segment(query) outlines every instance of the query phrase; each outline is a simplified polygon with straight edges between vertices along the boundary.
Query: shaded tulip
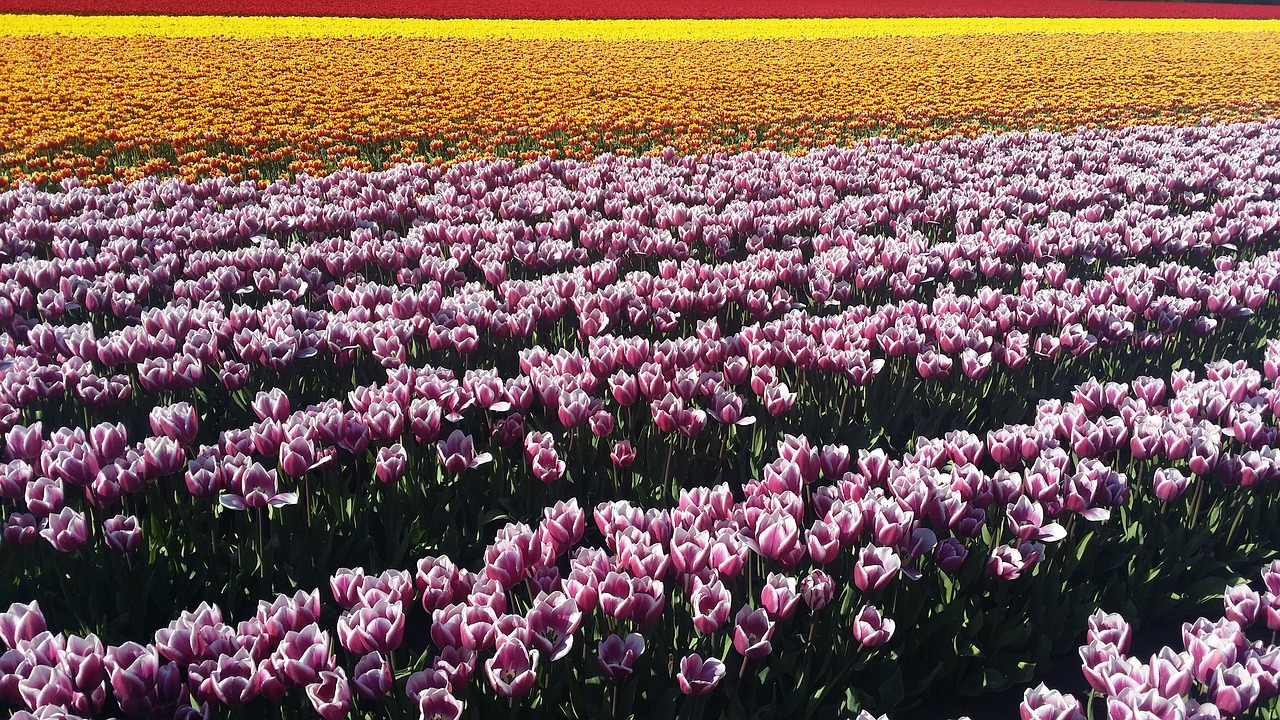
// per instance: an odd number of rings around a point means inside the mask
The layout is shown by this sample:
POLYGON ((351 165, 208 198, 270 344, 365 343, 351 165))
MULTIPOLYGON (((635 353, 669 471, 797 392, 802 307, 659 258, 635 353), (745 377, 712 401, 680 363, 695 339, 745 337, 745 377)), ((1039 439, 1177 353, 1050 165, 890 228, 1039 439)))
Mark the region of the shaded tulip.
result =
POLYGON ((645 647, 643 636, 638 633, 631 633, 624 639, 616 634, 611 634, 599 643, 597 659, 602 671, 607 678, 614 679, 626 678, 632 674, 636 660, 643 654, 645 647))
POLYGON ((691 654, 682 658, 680 662, 680 669, 676 676, 678 684, 682 692, 687 695, 706 695, 716 688, 725 675, 726 671, 724 664, 715 657, 704 659, 699 654, 691 654))
POLYGON ((772 649, 771 639, 776 626, 763 609, 752 609, 748 606, 744 605, 735 616, 735 625, 733 635, 733 643, 735 650, 745 658, 750 659, 765 657, 771 653, 772 649))
POLYGON ((893 620, 882 617, 878 609, 870 605, 866 605, 859 612, 855 618, 852 630, 854 637, 865 647, 869 648, 878 646, 888 641, 893 635, 896 625, 893 620))
POLYGON ((139 547, 142 539, 142 530, 135 516, 117 515, 103 522, 104 540, 107 546, 112 550, 119 553, 131 553, 139 547))
POLYGON ((332 670, 327 670, 320 673, 316 681, 306 686, 305 691, 314 710, 325 720, 337 720, 346 716, 349 712, 351 700, 351 689, 344 671, 339 667, 332 670))

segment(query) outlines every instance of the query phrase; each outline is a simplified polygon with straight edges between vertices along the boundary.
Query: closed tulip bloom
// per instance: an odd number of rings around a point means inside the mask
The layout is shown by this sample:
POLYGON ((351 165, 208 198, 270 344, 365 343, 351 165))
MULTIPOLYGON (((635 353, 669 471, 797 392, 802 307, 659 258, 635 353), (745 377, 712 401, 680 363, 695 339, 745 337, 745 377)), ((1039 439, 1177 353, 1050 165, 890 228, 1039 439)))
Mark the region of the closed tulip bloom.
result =
POLYGON ((1184 697, 1191 691, 1192 678, 1188 656, 1182 653, 1175 653, 1171 648, 1165 647, 1156 654, 1152 655, 1148 664, 1147 677, 1148 684, 1158 691, 1165 698, 1184 697))
POLYGON ((892 636, 897 625, 893 620, 882 617, 878 609, 870 605, 865 605, 855 618, 852 630, 854 637, 865 647, 871 648, 886 643, 892 636))
POLYGON ((611 451, 611 459, 614 465, 619 468, 626 468, 630 466, 636 458, 636 452, 632 444, 629 440, 623 440, 615 443, 611 451))
POLYGON ((43 430, 41 422, 36 422, 28 426, 15 425, 7 431, 5 439, 5 456, 7 460, 21 459, 32 461, 40 457, 43 439, 43 430))
POLYGON ((453 696, 447 688, 428 688, 419 695, 418 702, 421 720, 460 720, 464 709, 462 702, 453 696))
POLYGON ((29 670, 28 674, 18 682, 19 692, 24 703, 32 710, 38 711, 43 708, 66 707, 70 705, 74 695, 74 689, 67 674, 59 668, 41 665, 37 665, 29 670))
POLYGON ((142 539, 142 531, 136 517, 132 516, 117 515, 105 521, 103 526, 105 542, 109 548, 118 553, 131 553, 139 547, 142 539))
POLYGON ((611 634, 598 644, 598 662, 604 675, 611 679, 619 679, 627 677, 632 674, 636 660, 643 654, 645 647, 643 636, 638 633, 631 633, 624 639, 616 634, 611 634))
POLYGON ((1209 682, 1209 695, 1212 701, 1225 716, 1236 716, 1252 708, 1259 696, 1260 688, 1257 680, 1243 665, 1233 664, 1229 666, 1215 668, 1209 682))
POLYGON ((716 688, 725 675, 726 671, 724 664, 715 657, 704 659, 699 654, 691 654, 681 659, 679 672, 677 674, 677 682, 682 692, 687 695, 706 695, 716 688))
POLYGON ((1108 720, 1182 720, 1185 716, 1184 703, 1179 699, 1170 699, 1163 697, 1155 690, 1143 692, 1135 688, 1126 687, 1118 693, 1107 698, 1108 720))
MULTIPOLYGON (((136 643, 126 643, 118 647, 108 647, 105 661, 113 694, 122 711, 129 715, 142 716, 149 714, 159 701, 157 688, 162 678, 160 659, 154 648, 141 646, 136 643)), ((176 669, 176 664, 164 666, 176 669)))
POLYGON ((90 444, 97 455, 100 462, 104 463, 113 461, 124 453, 127 443, 127 431, 122 424, 102 423, 90 429, 90 444))
POLYGON ((755 544, 762 556, 788 564, 787 560, 792 559, 797 551, 803 552, 803 547, 800 543, 800 530, 796 519, 787 512, 772 512, 760 515, 755 524, 755 544))
POLYGON ((379 449, 376 460, 376 475, 379 481, 388 484, 393 484, 404 477, 407 465, 407 454, 403 446, 398 443, 393 445, 379 449))
POLYGON ((348 714, 352 696, 350 686, 344 671, 338 667, 333 670, 327 670, 320 673, 316 681, 306 686, 305 691, 315 711, 325 720, 338 720, 348 714))
POLYGON ((83 514, 68 508, 64 508, 61 512, 48 518, 48 524, 40 534, 60 552, 73 552, 84 546, 88 538, 88 526, 83 514))
POLYGON ((1233 665, 1236 661, 1238 654, 1238 649, 1234 642, 1212 634, 1208 634, 1203 636, 1187 638, 1186 646, 1191 658, 1191 667, 1192 675, 1202 683, 1208 683, 1216 670, 1233 665))
POLYGON ((19 643, 26 643, 47 630, 45 620, 38 603, 34 600, 31 604, 13 603, 0 617, 0 638, 9 649, 16 649, 19 643))
POLYGON ((1036 687, 1026 690, 1019 708, 1021 720, 1086 720, 1077 698, 1048 688, 1042 683, 1036 687))
POLYGON ((1251 589, 1246 582, 1227 588, 1224 597, 1225 615, 1228 619, 1236 621, 1242 628, 1247 628, 1254 624, 1259 616, 1262 605, 1262 599, 1259 593, 1251 589))
POLYGON ((806 604, 814 612, 822 609, 833 599, 835 590, 834 580, 822 570, 814 570, 800 583, 801 594, 806 604))
POLYGON ((153 433, 158 436, 165 436, 173 439, 183 446, 191 445, 195 441, 198 431, 198 417, 195 409, 187 403, 182 402, 166 407, 155 407, 150 414, 150 423, 153 433))
POLYGON ((64 484, 62 480, 46 477, 39 477, 25 487, 25 495, 26 509, 35 516, 43 518, 57 513, 63 510, 65 506, 64 484))
POLYGON ((1088 618, 1087 642, 1096 642, 1114 645, 1120 653, 1127 653, 1132 637, 1132 629, 1129 623, 1120 615, 1116 613, 1107 614, 1100 609, 1088 618))
POLYGON ((959 539, 953 537, 942 540, 934 549, 934 561, 941 571, 949 574, 957 571, 963 564, 967 558, 968 550, 959 539))
POLYGON ((338 628, 339 638, 345 648, 358 655, 364 655, 376 652, 391 652, 399 646, 402 640, 405 620, 402 603, 382 600, 372 606, 358 607, 343 614, 339 619, 338 628))
POLYGON ((315 589, 309 593, 299 590, 292 596, 278 595, 273 602, 259 601, 255 618, 259 623, 263 631, 274 643, 278 643, 289 631, 299 631, 318 620, 320 613, 319 590, 315 589))
POLYGON ((1262 595, 1263 604, 1262 609, 1268 629, 1275 631, 1280 630, 1280 595, 1272 592, 1268 592, 1262 595))
POLYGON ((646 625, 657 621, 665 607, 666 598, 663 582, 646 577, 637 577, 632 579, 630 583, 632 588, 630 619, 640 625, 646 625))
POLYGON ((306 685, 316 681, 322 671, 329 670, 335 667, 330 645, 330 637, 328 633, 320 630, 318 625, 313 622, 300 630, 286 632, 282 641, 272 654, 271 659, 278 673, 291 684, 298 686, 306 685))
POLYGON ((498 646, 496 654, 485 662, 486 675, 492 688, 502 697, 520 697, 529 693, 536 680, 536 668, 539 658, 538 650, 528 648, 516 639, 506 639, 498 646))
POLYGON ((858 588, 864 592, 872 592, 880 590, 889 584, 896 576, 901 568, 901 559, 892 548, 873 546, 866 546, 859 553, 858 561, 854 568, 854 581, 858 588))
POLYGON ((364 699, 375 700, 383 697, 392 689, 393 681, 390 665, 380 653, 369 653, 362 657, 355 667, 353 677, 356 693, 364 699))
POLYGON ((792 615, 800 599, 795 578, 788 577, 778 573, 770 573, 761 592, 761 605, 773 620, 785 620, 792 615))
POLYGON ((733 640, 734 647, 746 660, 764 657, 772 652, 771 638, 776 626, 763 609, 753 609, 745 605, 736 613, 733 640))
POLYGON ((304 476, 311 468, 316 459, 316 450, 314 442, 305 437, 297 437, 279 445, 279 462, 280 470, 287 476, 297 478, 304 476))
POLYGON ((207 695, 210 692, 221 704, 234 706, 244 704, 254 699, 257 695, 260 679, 255 662, 246 650, 240 649, 234 656, 222 655, 214 663, 214 668, 201 684, 207 695))
POLYGON ((1171 468, 1163 468, 1156 470, 1153 479, 1153 491, 1157 498, 1164 502, 1169 502, 1175 500, 1184 494, 1189 484, 1189 480, 1181 471, 1171 468))
POLYGON ((1273 561, 1261 570, 1261 577, 1268 591, 1273 594, 1280 594, 1280 560, 1273 561))
POLYGON ((544 519, 540 525, 545 533, 555 544, 558 548, 567 549, 573 546, 581 539, 585 529, 585 514, 579 505, 576 498, 571 498, 568 502, 558 501, 555 505, 544 510, 544 519))
POLYGON ((831 563, 837 556, 841 548, 839 527, 833 523, 823 520, 817 520, 806 534, 806 548, 813 561, 820 564, 831 563))

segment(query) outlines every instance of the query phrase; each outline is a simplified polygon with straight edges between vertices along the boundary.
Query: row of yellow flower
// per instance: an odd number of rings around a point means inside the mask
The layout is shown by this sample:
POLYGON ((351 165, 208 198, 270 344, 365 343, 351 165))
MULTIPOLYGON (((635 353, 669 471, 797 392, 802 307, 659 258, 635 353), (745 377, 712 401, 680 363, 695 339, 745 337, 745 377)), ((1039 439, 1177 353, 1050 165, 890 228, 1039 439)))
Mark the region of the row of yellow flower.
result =
POLYGON ((552 40, 730 40, 753 39, 833 39, 902 36, 1046 34, 1146 33, 1167 32, 1251 32, 1280 30, 1280 20, 1157 18, 1012 18, 996 17, 904 18, 572 20, 476 19, 396 19, 309 17, 9 15, 0 15, 0 36, 59 35, 90 37, 136 36, 257 38, 274 37, 387 37, 552 40))
POLYGON ((774 37, 667 41, 413 37, 218 37, 21 35, 8 37, 0 64, 0 183, 29 179, 47 183, 74 176, 92 184, 156 173, 189 176, 226 173, 264 179, 295 172, 321 172, 344 164, 367 169, 410 159, 443 162, 493 155, 528 157, 542 153, 585 158, 602 151, 642 153, 669 145, 681 151, 757 148, 797 149, 881 133, 919 139, 1000 129, 1197 121, 1204 116, 1227 120, 1280 114, 1280 31, 1106 32, 815 38, 774 37))

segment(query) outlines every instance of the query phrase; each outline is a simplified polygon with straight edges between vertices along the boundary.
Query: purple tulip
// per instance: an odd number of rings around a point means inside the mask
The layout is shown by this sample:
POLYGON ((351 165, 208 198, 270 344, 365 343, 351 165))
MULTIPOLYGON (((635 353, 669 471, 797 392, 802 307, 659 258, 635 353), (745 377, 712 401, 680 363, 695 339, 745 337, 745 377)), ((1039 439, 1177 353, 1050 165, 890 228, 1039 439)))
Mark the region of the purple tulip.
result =
POLYGON ((1257 680, 1242 664, 1216 667, 1208 683, 1210 696, 1214 705, 1226 716, 1236 716, 1252 708, 1260 693, 1260 687, 1257 680))
POLYGON ((61 512, 48 518, 48 525, 39 533, 57 550, 64 553, 74 552, 84 546, 88 539, 88 526, 83 514, 68 508, 63 508, 61 512))
POLYGON ((346 716, 349 712, 351 699, 351 689, 344 672, 340 666, 332 670, 327 670, 320 673, 316 681, 306 686, 305 691, 315 711, 325 720, 337 720, 346 716))
POLYGON ((1189 481, 1178 469, 1163 468, 1156 471, 1153 478, 1153 487, 1155 496, 1163 502, 1169 502, 1181 497, 1188 487, 1189 481))
POLYGON ((459 430, 454 430, 447 439, 439 442, 437 446, 439 460, 446 470, 455 474, 460 473, 469 468, 474 468, 491 461, 493 457, 488 453, 476 454, 473 439, 459 430))
POLYGON ((187 403, 182 402, 171 406, 153 408, 150 414, 150 425, 154 434, 158 436, 165 436, 176 440, 180 445, 188 446, 194 443, 198 430, 198 417, 195 409, 187 403))
POLYGON ((316 681, 321 672, 334 669, 336 665, 332 654, 329 633, 320 630, 318 625, 313 622, 298 631, 287 631, 280 643, 271 656, 271 660, 277 672, 283 679, 296 686, 307 685, 316 681))
POLYGON ((59 668, 41 665, 30 668, 27 676, 19 681, 18 686, 23 702, 32 710, 40 710, 44 708, 65 707, 70 706, 74 695, 74 690, 67 674, 59 668))
POLYGON ((463 704, 451 694, 447 688, 430 688, 423 691, 417 700, 422 720, 460 720, 464 708, 463 704))
POLYGON ((105 521, 103 526, 105 542, 109 548, 116 552, 124 554, 134 552, 139 546, 142 539, 142 531, 136 517, 132 516, 117 515, 105 521))
POLYGON ((691 654, 682 658, 680 662, 680 669, 676 677, 681 691, 686 695, 706 695, 716 688, 725 675, 726 671, 724 664, 716 658, 712 657, 705 660, 698 654, 691 654))
POLYGON ((598 644, 598 662, 604 675, 611 679, 621 679, 631 675, 636 661, 645 649, 645 643, 642 635, 638 633, 630 633, 625 640, 616 634, 611 634, 598 644))
POLYGON ((882 589, 890 583, 896 576, 901 568, 901 561, 898 555, 890 548, 870 545, 864 547, 859 553, 858 561, 854 568, 854 581, 857 587, 864 592, 873 592, 882 589))
POLYGON ((282 422, 290 416, 290 402, 286 394, 278 388, 267 392, 259 392, 251 404, 254 411, 260 420, 271 418, 282 422))
POLYGON ((761 592, 761 604, 772 620, 784 620, 789 618, 793 613, 800 599, 796 579, 776 573, 770 573, 761 592))
POLYGON ((32 461, 40 456, 43 437, 42 423, 38 421, 28 426, 15 425, 7 431, 5 439, 5 459, 10 460, 20 459, 32 461))
POLYGON ((817 612, 827 605, 834 598, 835 588, 834 580, 821 570, 813 570, 801 583, 801 594, 806 604, 812 611, 817 612))
POLYGON ((381 483, 394 484, 405 476, 408 458, 405 449, 400 443, 380 448, 376 460, 376 476, 381 483))
POLYGON ((342 614, 339 619, 337 628, 340 641, 349 651, 362 656, 371 653, 387 653, 395 650, 402 642, 405 620, 402 603, 380 600, 375 605, 359 607, 342 614))
POLYGON ((1247 628, 1254 624, 1258 617, 1262 608, 1262 598, 1260 594, 1252 589, 1245 582, 1226 589, 1224 596, 1225 616, 1229 619, 1235 621, 1243 628, 1247 628))
POLYGON ((304 476, 312 467, 316 460, 316 448, 314 443, 306 437, 296 437, 279 445, 279 468, 289 477, 298 478, 304 476))
POLYGON ((28 642, 48 629, 38 603, 34 601, 28 605, 14 602, 5 613, 0 614, 0 637, 8 648, 16 649, 20 643, 28 642))
POLYGON ((1151 657, 1148 666, 1148 684, 1158 691, 1160 695, 1167 698, 1182 697, 1186 696, 1190 690, 1192 681, 1190 666, 1187 656, 1165 647, 1151 657))
POLYGON ((776 626, 763 609, 752 610, 749 606, 745 605, 736 613, 733 640, 734 648, 746 659, 753 659, 768 656, 772 651, 771 639, 776 626))
POLYGON ((1107 707, 1109 720, 1181 720, 1184 716, 1183 703, 1179 700, 1165 698, 1154 690, 1143 692, 1135 688, 1127 687, 1115 695, 1107 698, 1107 707))
POLYGON ((554 662, 564 657, 573 646, 573 636, 582 621, 582 614, 574 601, 559 590, 535 598, 534 605, 528 612, 527 620, 533 646, 549 661, 554 662))
POLYGON ((1128 622, 1120 615, 1116 613, 1106 614, 1100 609, 1088 618, 1087 642, 1113 645, 1122 654, 1128 652, 1132 636, 1132 629, 1128 622))
POLYGON ((45 477, 39 477, 25 487, 25 501, 27 510, 34 515, 42 518, 59 513, 65 508, 64 484, 62 480, 45 477))
POLYGON ((1077 699, 1071 695, 1064 696, 1059 692, 1048 688, 1042 683, 1036 687, 1028 689, 1024 692, 1023 700, 1019 707, 1021 720, 1085 720, 1085 715, 1077 699))
POLYGON ((704 634, 712 634, 727 622, 731 611, 732 598, 730 593, 718 578, 704 584, 700 579, 695 578, 690 596, 691 613, 695 629, 704 634))
POLYGON ((383 656, 378 653, 369 653, 361 658, 355 667, 353 682, 357 693, 362 699, 375 700, 383 697, 392 689, 393 679, 390 666, 383 656))
POLYGON ((102 423, 90 429, 89 434, 90 444, 101 463, 114 461, 124 453, 127 445, 127 433, 125 427, 121 424, 102 423))
POLYGON ((495 656, 485 661, 486 675, 492 688, 501 696, 510 698, 524 696, 531 690, 536 679, 536 668, 539 658, 539 652, 535 649, 530 649, 517 640, 507 639, 498 646, 495 656))
POLYGON ((232 510, 244 510, 248 508, 279 507, 298 503, 297 493, 278 493, 277 476, 275 469, 269 471, 255 461, 241 471, 233 482, 228 483, 229 487, 238 492, 226 492, 219 497, 220 504, 232 510))
POLYGON ((893 620, 882 617, 878 609, 870 605, 866 605, 859 612, 855 618, 852 630, 854 637, 865 647, 871 648, 886 643, 893 635, 896 625, 893 620))
POLYGON ((630 466, 636 459, 636 453, 629 439, 616 442, 611 451, 611 459, 614 465, 619 468, 625 468, 630 466))

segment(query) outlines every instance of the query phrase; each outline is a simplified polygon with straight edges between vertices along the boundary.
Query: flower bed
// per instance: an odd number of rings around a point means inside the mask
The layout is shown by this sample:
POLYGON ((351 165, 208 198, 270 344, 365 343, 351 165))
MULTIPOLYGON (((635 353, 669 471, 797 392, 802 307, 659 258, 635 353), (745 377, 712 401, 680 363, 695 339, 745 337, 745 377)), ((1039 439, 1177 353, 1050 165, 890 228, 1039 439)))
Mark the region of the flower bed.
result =
MULTIPOLYGON (((637 29, 604 22, 583 24, 567 39, 555 23, 536 25, 519 39, 505 39, 502 24, 471 38, 465 28, 429 29, 426 37, 325 37, 325 23, 304 25, 321 37, 279 37, 293 28, 223 20, 226 34, 266 32, 267 37, 195 37, 181 24, 172 35, 153 34, 148 21, 115 17, 101 30, 110 36, 38 34, 26 23, 4 32, 12 51, 0 59, 0 95, 10 99, 0 109, 0 184, 31 180, 50 190, 73 176, 88 186, 171 175, 193 180, 217 174, 266 183, 301 173, 316 175, 347 167, 373 172, 404 162, 442 163, 499 157, 527 163, 542 155, 590 159, 602 153, 654 155, 669 145, 681 154, 762 150, 797 152, 884 135, 915 141, 1008 130, 1199 123, 1206 117, 1222 122, 1272 117, 1280 100, 1280 43, 1272 23, 1221 26, 1221 21, 1182 21, 1185 27, 1142 30, 1143 22, 1088 20, 1071 31, 1052 32, 1033 21, 905 20, 853 27, 831 20, 778 37, 768 21, 690 26, 675 22, 637 29)), ((365 25, 370 34, 395 34, 408 29, 365 25)), ((59 33, 62 20, 41 27, 59 33)), ((337 23, 333 35, 352 31, 337 23)))
MULTIPOLYGON (((251 713, 490 715, 498 712, 793 717, 890 710, 935 692, 976 692, 1025 684, 1052 658, 1078 644, 1097 606, 1154 616, 1200 604, 1274 556, 1280 263, 1280 121, 996 135, 910 144, 880 139, 793 156, 770 152, 553 160, 416 164, 271 182, 160 179, 43 191, 28 183, 0 195, 0 304, 3 546, 6 614, 0 616, 0 701, 38 713, 181 715, 246 706, 251 713)), ((1245 647, 1242 614, 1235 634, 1199 627, 1187 646, 1220 712, 1274 706, 1274 650, 1245 647), (1240 655, 1198 653, 1191 643, 1232 643, 1240 655)), ((1132 687, 1114 682, 1123 647, 1085 657, 1119 712, 1210 713, 1134 669, 1132 687)), ((1231 612, 1272 619, 1278 602, 1268 591, 1233 590, 1231 612)), ((1028 696, 1028 713, 1072 714, 1075 705, 1044 690, 1028 696)), ((1122 624, 1094 619, 1093 635, 1123 633, 1122 624)))

